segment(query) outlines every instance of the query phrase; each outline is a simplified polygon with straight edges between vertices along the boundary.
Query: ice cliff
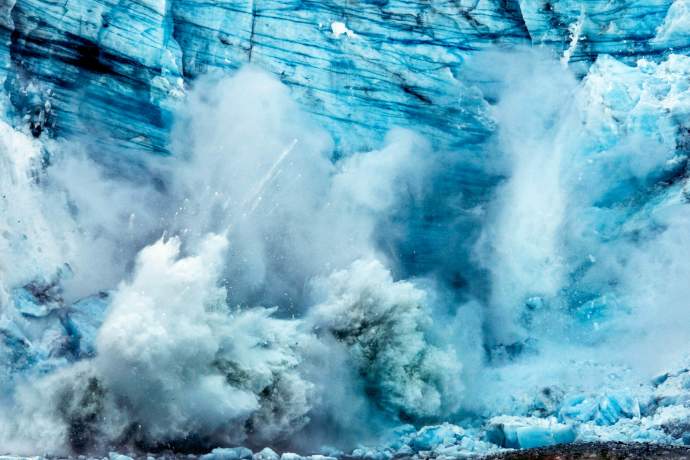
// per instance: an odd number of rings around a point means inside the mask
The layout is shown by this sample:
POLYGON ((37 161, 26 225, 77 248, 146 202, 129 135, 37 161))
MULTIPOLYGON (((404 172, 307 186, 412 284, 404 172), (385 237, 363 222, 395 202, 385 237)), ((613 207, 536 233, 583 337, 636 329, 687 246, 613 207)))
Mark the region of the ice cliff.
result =
POLYGON ((228 447, 291 449, 374 460, 405 456, 449 458, 581 440, 690 442, 687 342, 690 338, 690 217, 687 160, 690 147, 690 5, 687 0, 544 1, 492 0, 455 1, 9 0, 0 3, 0 79, 3 83, 0 145, 0 406, 14 417, 0 420, 0 443, 8 452, 33 454, 102 453, 109 449, 209 451, 208 460, 275 459, 277 453, 228 447))
POLYGON ((631 62, 642 56, 662 56, 672 50, 679 52, 688 47, 686 4, 669 0, 615 2, 481 1, 408 2, 404 1, 317 2, 301 1, 201 1, 171 0, 122 2, 87 0, 70 0, 65 2, 17 0, 4 2, 0 11, 3 42, 2 71, 18 114, 31 116, 33 123, 59 132, 111 136, 116 142, 159 153, 165 151, 169 114, 167 109, 183 94, 185 82, 213 69, 234 70, 249 62, 269 71, 290 87, 294 98, 330 128, 344 151, 379 145, 385 132, 393 126, 413 126, 441 144, 459 145, 484 140, 490 127, 482 115, 482 98, 471 87, 465 68, 467 57, 480 50, 530 43, 537 46, 548 45, 572 61, 591 61, 599 54, 608 54, 631 62))

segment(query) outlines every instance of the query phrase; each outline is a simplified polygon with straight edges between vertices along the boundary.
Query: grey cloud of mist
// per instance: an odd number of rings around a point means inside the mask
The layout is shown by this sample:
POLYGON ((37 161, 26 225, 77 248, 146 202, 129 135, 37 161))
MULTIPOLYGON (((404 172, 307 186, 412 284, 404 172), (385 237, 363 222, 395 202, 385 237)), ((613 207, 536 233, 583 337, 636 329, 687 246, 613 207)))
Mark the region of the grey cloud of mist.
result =
POLYGON ((410 282, 393 280, 386 254, 378 246, 384 217, 398 207, 402 198, 421 195, 430 157, 430 145, 411 131, 393 130, 380 150, 356 154, 332 163, 330 137, 298 110, 286 87, 259 70, 246 68, 230 78, 211 75, 198 81, 180 112, 173 132, 172 157, 148 159, 143 163, 155 181, 137 180, 142 168, 117 177, 89 159, 80 146, 64 142, 51 145, 53 155, 41 193, 62 204, 64 223, 78 244, 63 254, 70 273, 61 276, 66 299, 75 299, 98 290, 112 289, 112 300, 96 340, 96 357, 67 367, 17 388, 14 407, 18 417, 0 424, 0 438, 19 452, 36 449, 57 453, 104 449, 111 445, 176 446, 183 449, 242 443, 260 445, 303 442, 299 432, 345 446, 357 435, 406 420, 439 418, 455 411, 462 389, 460 360, 450 345, 433 333, 433 308, 424 289, 410 282), (316 434, 317 422, 327 421, 331 431, 316 434))
MULTIPOLYGON (((79 153, 82 147, 63 142, 50 145, 54 160, 37 187, 26 164, 18 169, 21 179, 1 184, 28 204, 31 240, 61 251, 43 259, 23 244, 0 246, 4 254, 31 253, 17 278, 5 277, 8 286, 42 276, 61 278, 68 300, 111 288, 113 300, 97 340, 97 356, 20 387, 15 394, 17 418, 0 423, 0 439, 22 452, 40 446, 43 451, 66 452, 73 448, 105 448, 109 444, 176 445, 180 448, 242 443, 303 446, 340 441, 344 447, 373 437, 400 421, 453 420, 457 414, 525 413, 544 386, 582 392, 607 387, 607 376, 635 366, 626 383, 643 381, 655 366, 670 366, 687 338, 687 214, 677 117, 685 113, 676 98, 682 76, 671 63, 635 69, 602 56, 582 80, 544 50, 483 54, 467 66, 488 101, 497 132, 489 142, 486 170, 503 176, 501 183, 489 182, 464 215, 472 214, 477 228, 458 224, 443 231, 460 233, 429 241, 429 250, 445 256, 462 275, 482 278, 457 287, 431 269, 425 278, 396 279, 406 271, 396 244, 421 235, 398 218, 435 204, 430 189, 440 174, 438 165, 457 164, 413 132, 393 129, 380 149, 332 161, 332 140, 296 107, 286 87, 257 69, 245 68, 231 78, 210 75, 199 80, 178 114, 170 158, 148 158, 144 163, 154 182, 114 176, 79 153), (647 79, 650 72, 673 87, 666 93, 652 91, 647 79), (620 93, 639 103, 621 107, 620 93), (642 121, 651 117, 659 122, 650 132, 642 121), (669 355, 661 364, 647 351, 669 355), (444 246, 455 238, 464 239, 461 245, 444 246)), ((12 146, 0 149, 0 159, 15 166, 14 147, 39 155, 40 148, 7 127, 12 146)))

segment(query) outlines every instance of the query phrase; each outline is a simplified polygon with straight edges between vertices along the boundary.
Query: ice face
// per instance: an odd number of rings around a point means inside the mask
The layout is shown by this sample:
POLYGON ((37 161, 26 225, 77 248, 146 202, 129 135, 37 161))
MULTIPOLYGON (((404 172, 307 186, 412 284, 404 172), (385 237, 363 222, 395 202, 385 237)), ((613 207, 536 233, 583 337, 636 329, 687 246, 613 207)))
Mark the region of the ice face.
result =
POLYGON ((484 139, 490 127, 483 120, 481 107, 466 86, 465 59, 479 49, 520 44, 548 44, 561 56, 568 50, 569 61, 588 61, 603 53, 628 59, 689 46, 682 27, 686 2, 679 0, 632 1, 613 4, 602 2, 485 1, 454 6, 441 2, 414 5, 404 1, 366 2, 353 8, 334 1, 286 5, 272 0, 205 2, 193 0, 174 0, 137 2, 125 5, 108 0, 71 0, 63 6, 42 0, 17 0, 3 4, 0 14, 3 42, 1 65, 14 94, 13 103, 22 116, 27 112, 41 128, 101 137, 114 136, 120 146, 159 152, 166 151, 166 127, 170 121, 170 110, 182 94, 187 80, 213 69, 234 70, 249 62, 268 70, 292 87, 295 98, 327 126, 345 151, 379 146, 387 130, 394 126, 414 127, 439 143, 459 145, 484 139), (333 32, 343 24, 357 40, 333 32), (41 105, 47 98, 52 102, 49 111, 41 105), (452 96, 463 90, 463 98, 452 96), (458 125, 462 132, 451 134, 458 125))
POLYGON ((0 123, 0 359, 3 408, 16 416, 0 422, 0 441, 15 452, 95 452, 125 446, 147 449, 212 450, 208 458, 249 458, 253 453, 237 444, 309 451, 324 443, 328 455, 387 460, 397 454, 453 457, 584 440, 645 440, 680 443, 687 439, 687 278, 690 273, 686 171, 690 106, 687 1, 576 2, 482 1, 472 5, 410 2, 312 3, 70 0, 63 5, 36 0, 17 0, 0 6, 0 59, 7 97, 5 120, 0 123))

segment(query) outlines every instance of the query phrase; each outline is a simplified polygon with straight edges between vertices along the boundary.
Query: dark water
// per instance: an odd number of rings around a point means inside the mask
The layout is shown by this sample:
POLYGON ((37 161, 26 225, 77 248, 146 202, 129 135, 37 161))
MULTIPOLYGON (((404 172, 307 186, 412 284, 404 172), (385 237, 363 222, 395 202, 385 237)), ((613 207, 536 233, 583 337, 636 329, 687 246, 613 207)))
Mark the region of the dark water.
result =
POLYGON ((657 444, 639 443, 604 442, 606 443, 581 443, 548 447, 544 448, 530 449, 491 456, 484 458, 499 460, 573 460, 577 459, 608 460, 667 459, 690 459, 690 447, 680 446, 666 446, 657 444))

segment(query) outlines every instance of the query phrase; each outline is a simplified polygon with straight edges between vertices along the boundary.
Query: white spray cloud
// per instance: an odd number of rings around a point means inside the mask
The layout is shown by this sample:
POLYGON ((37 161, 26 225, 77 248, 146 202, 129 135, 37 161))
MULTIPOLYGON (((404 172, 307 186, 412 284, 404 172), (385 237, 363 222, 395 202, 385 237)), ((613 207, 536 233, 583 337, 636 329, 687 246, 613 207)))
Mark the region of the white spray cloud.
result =
POLYGON ((161 236, 170 204, 166 197, 147 182, 139 182, 117 177, 89 159, 79 144, 60 142, 52 145, 53 156, 45 177, 47 192, 59 198, 58 206, 68 209, 71 215, 70 229, 76 242, 72 252, 63 255, 68 261, 71 272, 62 278, 66 301, 73 301, 98 291, 112 289, 131 269, 136 253, 147 243, 161 236))
POLYGON ((43 160, 40 143, 24 133, 18 132, 4 122, 0 122, 0 218, 0 305, 8 301, 7 292, 10 288, 36 281, 46 283, 51 282, 64 267, 63 253, 68 252, 72 236, 68 232, 69 217, 64 209, 58 206, 53 206, 54 200, 37 183, 43 179, 40 173, 40 167, 43 160))
POLYGON ((328 277, 315 282, 315 296, 317 304, 310 312, 309 320, 316 328, 330 334, 345 347, 353 366, 358 370, 365 382, 366 391, 387 411, 410 418, 438 417, 451 414, 458 409, 462 388, 460 377, 460 365, 453 351, 435 347, 428 342, 426 335, 432 325, 430 313, 426 308, 426 293, 407 281, 394 282, 390 274, 378 260, 357 260, 347 269, 334 272, 328 277))
POLYGON ((312 385, 300 375, 300 348, 308 345, 309 337, 298 332, 299 322, 270 318, 273 311, 259 308, 231 313, 225 303, 225 292, 218 284, 227 243, 223 236, 210 235, 200 242, 197 254, 181 257, 179 239, 161 240, 143 249, 137 259, 137 266, 132 280, 121 284, 115 292, 108 315, 98 334, 96 358, 64 370, 21 391, 18 396, 22 416, 16 422, 4 422, 10 440, 38 438, 49 453, 135 442, 150 446, 183 441, 200 445, 238 443, 250 439, 276 442, 308 422, 312 385), (37 424, 38 429, 25 431, 27 421, 37 424))
MULTIPOLYGON (((339 429, 351 430, 352 421, 365 428, 398 420, 440 417, 456 411, 461 391, 459 362, 451 348, 432 340, 432 313, 425 291, 406 281, 394 281, 377 240, 400 230, 385 219, 408 200, 421 196, 431 160, 429 144, 409 131, 394 130, 380 150, 356 154, 333 164, 329 137, 299 112, 286 87, 256 69, 244 69, 231 79, 214 77, 199 80, 175 129, 174 156, 143 161, 153 183, 141 182, 141 164, 122 176, 114 175, 63 143, 52 146, 56 153, 41 190, 53 198, 77 245, 57 258, 68 262, 73 274, 62 281, 69 299, 102 289, 113 289, 111 304, 97 338, 95 358, 71 366, 19 389, 15 396, 17 417, 0 424, 0 439, 29 451, 38 441, 45 452, 106 448, 117 444, 204 446, 243 442, 270 443, 291 439, 314 418, 334 420, 339 429), (318 373, 325 358, 344 381, 338 382, 318 373), (313 319, 280 319, 309 310, 317 302, 313 319), (358 329, 366 316, 380 325, 358 329), (349 342, 341 342, 337 334, 351 331, 349 342), (313 279, 318 279, 318 301, 313 298, 313 279), (280 305, 266 310, 258 305, 280 305)), ((331 441, 340 433, 325 433, 331 441)))
POLYGON ((305 116, 290 97, 288 89, 269 75, 248 67, 230 79, 206 78, 198 82, 176 131, 173 150, 187 162, 180 168, 179 158, 173 159, 169 170, 170 186, 180 205, 172 221, 172 228, 190 238, 196 238, 208 231, 228 231, 233 242, 228 255, 228 287, 237 302, 255 301, 299 308, 307 281, 312 277, 347 265, 356 259, 376 251, 373 238, 377 223, 392 211, 398 201, 409 193, 420 193, 419 184, 431 161, 429 145, 410 131, 396 130, 390 133, 382 150, 352 155, 333 165, 330 159, 332 145, 329 136, 305 116))
POLYGON ((630 246, 622 267, 621 282, 621 301, 629 313, 620 319, 620 327, 628 333, 618 340, 620 347, 618 351, 631 365, 641 370, 646 375, 655 375, 675 366, 686 365, 688 358, 686 345, 690 339, 690 332, 686 326, 690 320, 690 291, 687 280, 690 275, 690 237, 687 232, 690 227, 690 208, 678 186, 657 208, 640 216, 658 226, 659 235, 630 246))
POLYGON ((251 310, 229 314, 225 305, 225 291, 218 286, 228 242, 223 237, 211 235, 200 243, 198 255, 179 258, 179 240, 160 241, 144 249, 139 256, 136 274, 132 282, 121 286, 115 294, 110 312, 99 333, 95 366, 104 385, 127 409, 131 421, 141 425, 148 439, 159 441, 172 441, 191 437, 218 438, 215 442, 241 442, 246 437, 245 424, 253 415, 262 422, 254 424, 255 435, 264 436, 263 430, 269 430, 267 438, 276 439, 283 432, 297 430, 306 420, 310 385, 301 379, 296 370, 300 361, 297 348, 305 338, 298 335, 294 324, 270 318, 270 310, 251 310), (280 405, 280 416, 266 419, 264 412, 272 413, 272 405, 280 405))
POLYGON ((525 339, 526 335, 521 316, 529 299, 552 299, 557 295, 566 275, 561 247, 561 229, 565 216, 568 197, 562 183, 562 169, 570 148, 568 127, 563 121, 567 119, 576 85, 576 79, 551 58, 535 51, 516 55, 506 54, 494 56, 500 70, 510 66, 511 71, 501 78, 502 89, 500 99, 494 111, 499 128, 500 146, 505 152, 509 177, 505 183, 497 189, 495 202, 481 242, 482 256, 492 272, 492 286, 488 320, 494 340, 500 344, 511 344, 525 339))
POLYGON ((505 166, 507 180, 497 191, 477 254, 491 274, 491 294, 485 328, 489 345, 512 345, 492 350, 491 357, 508 356, 481 371, 478 381, 485 392, 477 394, 487 413, 526 413, 538 406, 540 388, 549 387, 550 402, 538 410, 554 406, 563 392, 597 392, 603 389, 629 391, 654 373, 675 366, 688 336, 683 326, 687 321, 686 242, 687 212, 683 190, 686 172, 687 138, 684 122, 688 114, 687 77, 690 62, 685 56, 671 56, 660 64, 642 60, 632 67, 607 56, 599 57, 583 80, 578 81, 546 57, 527 54, 504 56, 511 64, 512 77, 495 77, 505 89, 495 109, 500 134, 499 147, 507 153, 505 166))

